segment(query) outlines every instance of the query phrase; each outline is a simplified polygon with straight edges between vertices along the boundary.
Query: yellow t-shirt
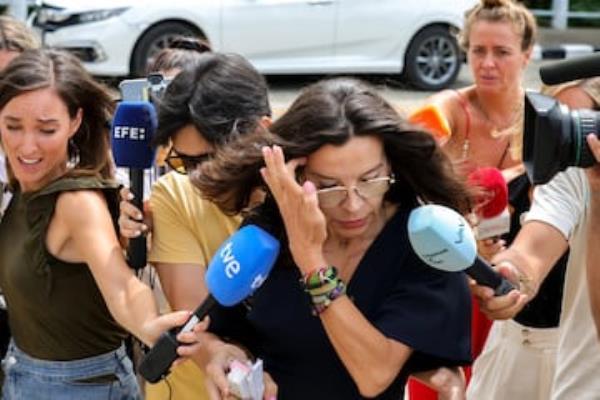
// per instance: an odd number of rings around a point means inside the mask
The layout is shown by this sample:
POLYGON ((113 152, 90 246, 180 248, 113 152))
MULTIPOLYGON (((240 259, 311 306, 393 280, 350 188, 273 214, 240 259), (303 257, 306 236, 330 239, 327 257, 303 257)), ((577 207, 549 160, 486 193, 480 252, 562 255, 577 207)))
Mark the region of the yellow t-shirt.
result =
MULTIPOLYGON (((150 202, 153 218, 152 244, 148 257, 149 262, 180 263, 191 263, 206 266, 222 242, 237 229, 241 221, 239 217, 230 217, 223 214, 216 205, 200 197, 200 193, 191 183, 188 177, 171 171, 159 179, 154 185, 151 193, 150 202)), ((204 374, 193 361, 188 361, 173 369, 168 378, 170 387, 163 381, 157 384, 146 384, 146 400, 186 400, 190 399, 199 400, 208 399, 204 384, 204 374)))

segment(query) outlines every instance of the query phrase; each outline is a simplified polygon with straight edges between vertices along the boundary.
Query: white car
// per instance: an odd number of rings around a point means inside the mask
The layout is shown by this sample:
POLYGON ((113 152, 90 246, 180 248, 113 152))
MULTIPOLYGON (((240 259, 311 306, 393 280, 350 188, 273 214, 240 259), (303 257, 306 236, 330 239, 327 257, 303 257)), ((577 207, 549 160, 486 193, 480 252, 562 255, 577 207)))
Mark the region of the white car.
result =
POLYGON ((215 51, 240 53, 246 57, 264 74, 326 74, 335 73, 398 74, 419 89, 436 90, 447 86, 454 81, 459 71, 462 57, 453 33, 461 26, 465 10, 474 4, 475 0, 418 0, 416 4, 405 0, 177 0, 170 4, 164 0, 46 0, 38 11, 32 24, 42 32, 46 44, 72 51, 82 59, 91 73, 103 76, 142 75, 147 59, 178 35, 197 35, 206 39, 215 51))

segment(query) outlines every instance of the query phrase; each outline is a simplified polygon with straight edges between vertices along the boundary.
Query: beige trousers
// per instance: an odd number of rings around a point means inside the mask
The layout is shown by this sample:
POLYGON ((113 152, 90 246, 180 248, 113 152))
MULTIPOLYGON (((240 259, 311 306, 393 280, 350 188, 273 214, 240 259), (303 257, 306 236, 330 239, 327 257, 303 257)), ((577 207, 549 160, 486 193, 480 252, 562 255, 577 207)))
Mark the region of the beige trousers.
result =
POLYGON ((525 327, 512 320, 506 321, 495 321, 492 327, 483 350, 473 365, 473 374, 467 390, 467 400, 549 400, 555 368, 556 353, 558 338, 558 328, 540 329, 525 327))

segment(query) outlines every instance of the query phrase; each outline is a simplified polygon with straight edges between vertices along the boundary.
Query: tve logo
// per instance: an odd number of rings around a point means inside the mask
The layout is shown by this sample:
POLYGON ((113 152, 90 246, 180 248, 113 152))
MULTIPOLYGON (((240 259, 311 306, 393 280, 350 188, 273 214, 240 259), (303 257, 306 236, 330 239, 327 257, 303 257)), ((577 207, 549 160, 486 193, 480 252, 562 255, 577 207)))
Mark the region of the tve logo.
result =
POLYGON ((225 266, 224 270, 226 275, 229 279, 233 279, 240 271, 241 267, 239 262, 235 258, 232 247, 233 245, 232 241, 229 241, 223 248, 220 253, 220 256, 225 266))
POLYGON ((126 139, 142 141, 145 140, 146 134, 146 130, 144 127, 130 126, 114 126, 113 131, 113 135, 115 139, 126 139))

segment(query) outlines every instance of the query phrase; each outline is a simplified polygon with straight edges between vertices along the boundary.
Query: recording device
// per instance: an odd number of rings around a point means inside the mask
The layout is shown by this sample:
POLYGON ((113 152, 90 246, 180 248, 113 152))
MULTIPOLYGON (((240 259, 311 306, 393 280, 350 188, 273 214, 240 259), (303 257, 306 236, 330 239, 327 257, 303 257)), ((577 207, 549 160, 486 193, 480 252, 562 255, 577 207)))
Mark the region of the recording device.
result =
POLYGON ((191 331, 195 325, 201 321, 217 303, 227 307, 234 306, 252 294, 265 281, 273 266, 279 253, 280 244, 274 237, 263 229, 255 225, 246 225, 236 232, 222 244, 209 264, 205 277, 205 281, 209 294, 205 301, 195 310, 191 318, 181 327, 175 328, 162 334, 158 341, 145 356, 140 365, 139 370, 142 376, 151 383, 155 383, 168 375, 170 367, 177 357, 176 348, 180 345, 176 338, 179 333, 191 331))
POLYGON ((480 188, 483 193, 476 198, 477 212, 479 222, 474 230, 476 239, 480 240, 492 238, 496 238, 510 231, 510 213, 508 209, 508 186, 504 177, 498 168, 491 167, 482 167, 475 170, 469 174, 468 179, 469 184, 480 188))
MULTIPOLYGON (((144 171, 152 166, 155 154, 155 150, 151 144, 152 138, 157 128, 157 115, 154 105, 147 101, 122 101, 117 106, 111 129, 111 144, 114 159, 117 167, 125 167, 129 169, 129 173, 131 190, 134 196, 133 203, 138 209, 143 210, 144 175, 144 171)), ((139 269, 145 267, 147 259, 146 239, 143 235, 129 241, 127 252, 130 268, 139 269)))
POLYGON ((563 83, 580 79, 584 79, 597 76, 600 76, 600 53, 593 54, 545 65, 540 67, 540 77, 543 83, 549 85, 553 85, 563 83))
POLYGON ((447 119, 439 108, 439 107, 433 104, 428 104, 418 109, 409 116, 409 122, 418 125, 431 133, 440 145, 444 144, 451 138, 452 134, 449 123, 447 119))
MULTIPOLYGON (((583 109, 577 110, 571 110, 553 98, 534 92, 527 92, 525 99, 523 149, 523 159, 529 179, 534 184, 545 184, 557 173, 571 166, 585 168, 595 165, 596 161, 586 141, 586 136, 592 133, 597 134, 600 128, 600 113, 596 111, 583 109)), ((540 68, 540 75, 544 83, 553 84, 594 77, 600 75, 600 54, 595 54, 590 56, 582 57, 556 63, 540 68)))
POLYGON ((450 208, 439 205, 429 204, 414 209, 409 216, 408 225, 409 240, 418 257, 428 265, 439 270, 450 272, 464 271, 479 284, 492 288, 496 296, 506 294, 512 290, 514 286, 477 255, 476 241, 467 221, 458 213, 450 208))
POLYGON ((132 79, 124 80, 119 83, 119 87, 123 100, 134 101, 155 101, 161 98, 171 79, 165 78, 159 73, 153 73, 144 78, 132 79))

